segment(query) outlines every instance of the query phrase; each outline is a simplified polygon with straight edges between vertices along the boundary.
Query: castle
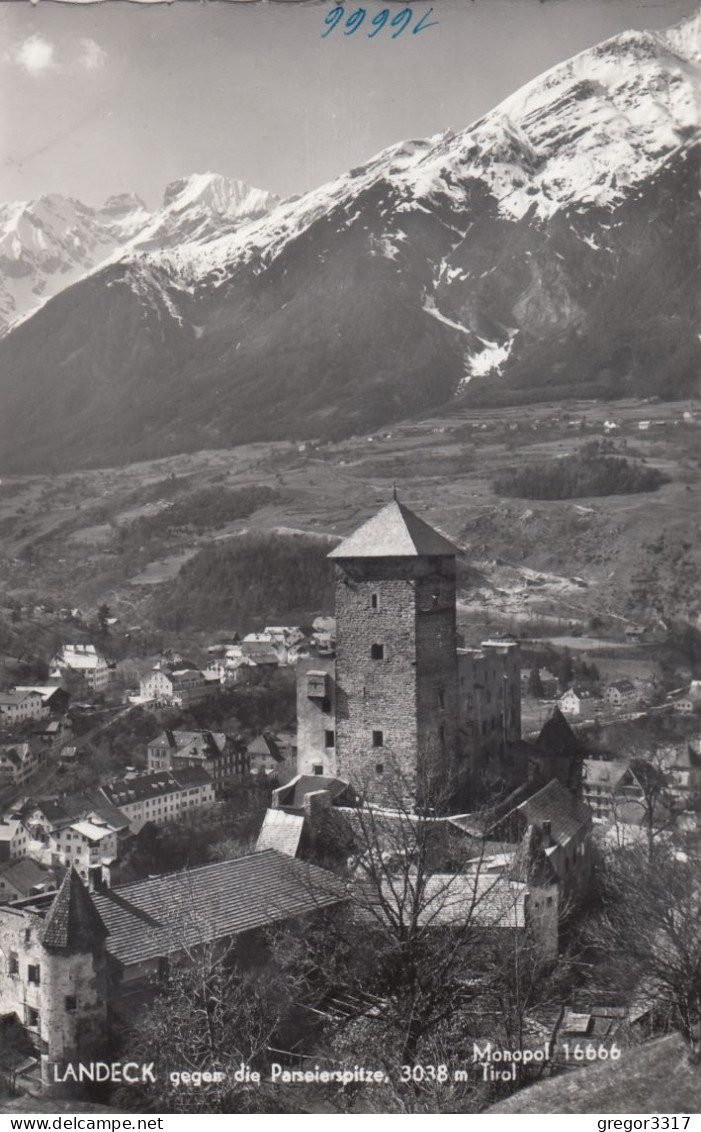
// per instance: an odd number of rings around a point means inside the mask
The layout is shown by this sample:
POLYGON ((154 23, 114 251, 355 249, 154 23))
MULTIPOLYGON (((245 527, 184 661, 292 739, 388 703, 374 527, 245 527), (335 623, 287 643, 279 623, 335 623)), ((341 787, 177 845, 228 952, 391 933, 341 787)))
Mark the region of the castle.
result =
POLYGON ((297 704, 298 724, 298 774, 338 776, 380 797, 390 767, 408 781, 420 777, 448 795, 477 782, 496 784, 501 780, 505 748, 521 739, 519 648, 514 641, 484 641, 479 649, 460 647, 456 619, 456 546, 395 498, 334 549, 329 556, 335 566, 336 658, 318 657, 298 662, 297 704))

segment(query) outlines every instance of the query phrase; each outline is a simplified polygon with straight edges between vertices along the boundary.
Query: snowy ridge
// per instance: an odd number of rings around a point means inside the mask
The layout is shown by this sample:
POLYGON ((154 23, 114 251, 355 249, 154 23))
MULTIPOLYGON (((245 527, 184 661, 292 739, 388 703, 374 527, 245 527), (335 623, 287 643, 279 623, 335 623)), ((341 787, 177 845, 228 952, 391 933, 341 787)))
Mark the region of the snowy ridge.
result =
MULTIPOLYGON (((164 256, 172 270, 212 287, 226 281, 238 266, 254 263, 263 271, 292 240, 332 213, 347 213, 343 223, 349 227, 356 218, 355 200, 362 191, 383 183, 393 192, 393 214, 415 211, 433 212, 441 200, 469 211, 472 186, 479 181, 491 192, 504 216, 517 221, 528 214, 543 221, 565 206, 612 206, 663 165, 673 151, 698 135, 699 117, 697 96, 701 51, 701 19, 695 18, 665 33, 625 32, 583 52, 526 84, 484 117, 458 133, 448 131, 423 141, 409 141, 389 147, 366 163, 297 199, 283 202, 262 218, 200 248, 186 242, 164 256)), ((395 246, 384 243, 380 254, 394 258, 395 246)))
POLYGON ((212 240, 269 211, 278 200, 270 193, 213 173, 193 175, 167 186, 162 207, 151 213, 139 197, 129 192, 112 196, 97 210, 78 201, 55 194, 28 201, 15 201, 0 205, 0 327, 15 324, 30 315, 46 300, 112 260, 144 248, 161 249, 186 241, 198 243, 212 240))

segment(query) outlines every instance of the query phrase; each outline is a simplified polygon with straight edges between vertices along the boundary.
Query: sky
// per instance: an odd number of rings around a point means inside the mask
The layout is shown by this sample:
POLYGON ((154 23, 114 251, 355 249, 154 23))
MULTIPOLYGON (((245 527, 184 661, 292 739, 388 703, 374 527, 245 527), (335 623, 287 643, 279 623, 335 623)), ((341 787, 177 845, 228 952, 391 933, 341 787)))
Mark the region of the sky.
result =
MULTIPOLYGON (((196 172, 215 171, 287 197, 317 186, 397 141, 466 127, 525 82, 564 59, 623 30, 668 27, 697 10, 699 0, 431 0, 413 0, 412 24, 393 40, 390 29, 369 23, 386 7, 394 18, 405 7, 402 2, 366 0, 364 26, 345 36, 343 22, 323 38, 334 0, 238 2, 234 0, 179 0, 165 5, 112 0, 99 3, 61 3, 54 0, 0 0, 0 200, 27 199, 56 192, 98 206, 111 194, 132 191, 156 208, 168 183, 196 172), (433 8, 426 21, 438 22, 413 36, 410 29, 433 8)), ((344 20, 360 6, 355 2, 345 5, 344 20)))

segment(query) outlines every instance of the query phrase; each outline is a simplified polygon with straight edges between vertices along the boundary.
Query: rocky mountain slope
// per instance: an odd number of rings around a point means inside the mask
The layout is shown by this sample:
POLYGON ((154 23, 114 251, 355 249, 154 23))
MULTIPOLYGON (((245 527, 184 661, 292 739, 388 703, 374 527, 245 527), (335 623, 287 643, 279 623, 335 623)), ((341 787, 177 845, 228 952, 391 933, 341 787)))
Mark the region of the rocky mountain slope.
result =
POLYGON ((33 201, 0 204, 0 331, 10 326, 109 258, 139 248, 169 248, 185 241, 201 243, 235 230, 240 224, 266 213, 278 201, 273 195, 240 182, 210 173, 194 175, 168 185, 161 208, 150 213, 138 195, 126 193, 111 196, 99 210, 53 193, 33 201))
MULTIPOLYGON (((5 468, 87 466, 263 438, 348 435, 450 402, 506 403, 578 396, 613 397, 636 393, 678 397, 695 391, 699 366, 695 300, 698 159, 697 102, 700 20, 663 34, 626 32, 553 68, 462 132, 396 145, 332 182, 206 243, 172 211, 165 226, 169 251, 131 251, 62 293, 0 342, 0 448, 5 468)), ((165 230, 161 221, 151 231, 157 245, 165 230)))

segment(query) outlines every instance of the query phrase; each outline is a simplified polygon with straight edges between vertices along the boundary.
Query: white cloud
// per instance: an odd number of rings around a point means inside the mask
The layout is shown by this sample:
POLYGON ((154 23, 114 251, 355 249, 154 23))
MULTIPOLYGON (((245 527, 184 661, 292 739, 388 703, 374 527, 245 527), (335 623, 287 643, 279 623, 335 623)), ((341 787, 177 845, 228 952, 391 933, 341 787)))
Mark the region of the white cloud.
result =
POLYGON ((31 75, 40 75, 55 66, 54 54, 55 50, 54 45, 47 40, 38 35, 32 35, 18 45, 14 53, 14 61, 23 68, 31 75))
POLYGON ((94 40, 90 38, 81 38, 80 43, 82 50, 79 61, 86 70, 91 71, 99 69, 105 65, 107 57, 106 53, 100 45, 94 40))

